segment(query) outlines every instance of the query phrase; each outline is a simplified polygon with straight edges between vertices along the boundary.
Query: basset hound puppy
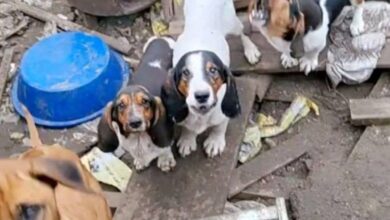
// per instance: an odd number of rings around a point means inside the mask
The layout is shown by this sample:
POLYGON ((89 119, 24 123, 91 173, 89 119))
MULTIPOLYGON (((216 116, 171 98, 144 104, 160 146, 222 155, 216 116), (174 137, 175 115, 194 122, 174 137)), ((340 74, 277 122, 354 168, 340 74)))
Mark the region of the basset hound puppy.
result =
POLYGON ((318 58, 321 51, 325 48, 330 25, 342 11, 343 7, 352 4, 355 8, 353 19, 350 28, 351 34, 354 36, 361 34, 364 30, 363 11, 364 0, 258 0, 251 0, 249 10, 250 16, 250 20, 254 26, 258 27, 260 31, 267 39, 270 44, 281 53, 281 63, 284 68, 289 68, 299 65, 300 71, 304 71, 306 75, 318 67, 318 58), (303 42, 304 55, 299 60, 291 55, 291 45, 298 35, 302 36, 303 42))
POLYGON ((159 38, 153 37, 146 44, 144 48, 144 54, 136 72, 133 75, 130 84, 119 93, 115 100, 111 102, 107 105, 105 113, 101 119, 98 128, 98 147, 104 152, 114 152, 118 157, 123 154, 122 148, 130 153, 134 160, 134 165, 137 170, 141 170, 149 166, 152 160, 157 159, 157 166, 164 171, 169 171, 175 166, 176 162, 172 153, 171 146, 173 143, 173 122, 166 115, 165 108, 160 99, 161 88, 167 77, 168 71, 172 65, 172 47, 174 40, 168 37, 163 37, 159 38))
POLYGON ((169 117, 182 128, 180 137, 177 143, 180 155, 184 157, 196 150, 197 144, 196 139, 198 135, 210 128, 210 133, 203 144, 206 154, 210 157, 215 157, 223 152, 226 144, 225 136, 229 120, 240 113, 240 105, 234 78, 230 71, 230 57, 229 46, 225 38, 228 34, 239 35, 243 44, 245 56, 249 63, 253 64, 259 61, 261 55, 255 44, 243 32, 243 25, 236 15, 233 0, 185 0, 184 5, 184 18, 185 22, 183 32, 178 38, 174 46, 173 57, 173 70, 168 81, 163 88, 162 99, 167 109, 169 117))
POLYGON ((110 210, 101 190, 100 185, 81 163, 77 155, 71 151, 57 144, 49 146, 42 144, 37 130, 34 123, 33 119, 27 109, 23 107, 31 138, 30 137, 32 147, 25 152, 18 156, 18 158, 0 160, 0 220, 49 220, 72 219, 97 220, 110 220, 112 219, 110 210))

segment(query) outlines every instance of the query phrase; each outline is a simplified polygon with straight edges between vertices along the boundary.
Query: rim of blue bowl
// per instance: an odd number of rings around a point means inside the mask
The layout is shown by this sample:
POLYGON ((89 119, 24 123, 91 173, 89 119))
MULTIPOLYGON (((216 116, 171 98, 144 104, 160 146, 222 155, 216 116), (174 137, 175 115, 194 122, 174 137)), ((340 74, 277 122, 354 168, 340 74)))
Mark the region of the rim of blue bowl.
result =
MULTIPOLYGON (((32 116, 36 124, 46 127, 55 128, 66 128, 76 126, 83 123, 90 121, 102 115, 103 112, 106 106, 103 107, 103 108, 93 113, 82 118, 68 121, 52 121, 39 118, 32 116)), ((17 91, 20 74, 19 72, 14 78, 11 91, 11 97, 14 108, 18 114, 24 117, 25 116, 21 106, 22 103, 18 100, 17 91)), ((132 73, 131 69, 127 63, 122 60, 117 53, 109 49, 113 57, 118 60, 122 67, 122 73, 124 76, 123 80, 123 84, 121 88, 118 92, 126 86, 128 82, 129 77, 132 73)))

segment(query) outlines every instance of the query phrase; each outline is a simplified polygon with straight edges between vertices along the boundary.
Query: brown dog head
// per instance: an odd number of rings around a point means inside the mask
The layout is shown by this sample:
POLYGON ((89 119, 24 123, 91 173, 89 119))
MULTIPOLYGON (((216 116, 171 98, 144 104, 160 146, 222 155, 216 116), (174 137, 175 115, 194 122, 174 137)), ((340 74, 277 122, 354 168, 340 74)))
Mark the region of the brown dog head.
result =
POLYGON ((58 145, 50 146, 46 146, 42 145, 30 113, 25 108, 25 115, 31 135, 31 143, 33 148, 24 153, 17 159, 0 160, 0 219, 19 220, 45 220, 68 219, 77 219, 94 220, 99 219, 106 220, 111 219, 110 211, 104 198, 101 193, 101 189, 98 183, 92 176, 83 166, 76 155, 72 152, 58 145))
POLYGON ((296 35, 300 34, 304 34, 305 30, 305 22, 304 15, 301 11, 299 0, 251 0, 249 7, 249 12, 251 19, 254 11, 259 15, 255 18, 256 22, 260 22, 264 26, 267 28, 269 35, 282 38, 286 40, 291 41, 296 35))
POLYGON ((109 103, 106 108, 105 119, 111 127, 113 121, 117 123, 122 134, 127 137, 130 133, 139 132, 148 132, 156 125, 161 121, 165 114, 165 110, 161 102, 160 98, 152 96, 147 89, 141 86, 137 85, 132 85, 123 89, 113 102, 109 103))

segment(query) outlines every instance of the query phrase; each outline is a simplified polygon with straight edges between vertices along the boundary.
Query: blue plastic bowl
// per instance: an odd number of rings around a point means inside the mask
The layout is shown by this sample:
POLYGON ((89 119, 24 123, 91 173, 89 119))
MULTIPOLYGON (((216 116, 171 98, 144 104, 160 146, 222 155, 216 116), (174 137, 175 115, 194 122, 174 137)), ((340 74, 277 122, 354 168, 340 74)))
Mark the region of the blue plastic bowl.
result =
POLYGON ((99 38, 95 36, 80 32, 67 32, 54 35, 44 39, 34 45, 25 53, 21 61, 20 70, 13 83, 12 94, 12 102, 17 112, 22 115, 24 114, 21 107, 21 102, 28 108, 34 118, 36 123, 44 126, 60 128, 74 126, 100 116, 104 110, 105 105, 110 101, 113 100, 121 88, 126 85, 129 78, 129 69, 127 65, 120 56, 113 51, 99 38))

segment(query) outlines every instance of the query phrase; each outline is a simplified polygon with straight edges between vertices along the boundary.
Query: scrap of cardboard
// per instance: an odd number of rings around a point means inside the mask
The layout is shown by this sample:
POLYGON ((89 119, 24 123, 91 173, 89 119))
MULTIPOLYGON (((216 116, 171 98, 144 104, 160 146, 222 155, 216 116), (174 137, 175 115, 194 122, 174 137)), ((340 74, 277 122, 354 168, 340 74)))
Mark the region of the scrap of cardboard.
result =
POLYGON ((115 157, 112 153, 105 153, 99 150, 101 149, 94 147, 90 152, 86 154, 81 158, 81 162, 96 179, 101 182, 115 187, 123 193, 126 189, 129 181, 132 174, 132 170, 123 162, 119 158, 115 157))

